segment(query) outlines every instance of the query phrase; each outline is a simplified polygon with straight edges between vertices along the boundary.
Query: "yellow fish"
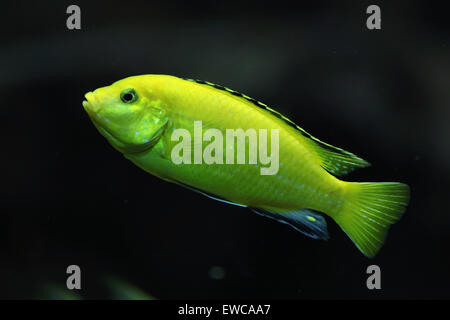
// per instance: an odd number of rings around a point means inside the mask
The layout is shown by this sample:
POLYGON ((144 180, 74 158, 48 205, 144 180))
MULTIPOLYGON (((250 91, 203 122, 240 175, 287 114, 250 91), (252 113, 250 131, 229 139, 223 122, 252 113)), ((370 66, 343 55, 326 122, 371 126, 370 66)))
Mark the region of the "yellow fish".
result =
POLYGON ((284 116, 260 102, 236 91, 209 82, 164 75, 143 75, 126 78, 86 94, 83 106, 95 126, 114 148, 123 153, 125 157, 144 170, 167 181, 179 184, 220 201, 247 207, 260 214, 287 224, 313 238, 329 239, 325 218, 319 213, 325 213, 335 221, 351 239, 362 253, 368 257, 374 257, 384 243, 389 226, 399 220, 409 200, 409 189, 406 184, 391 182, 360 183, 343 181, 337 178, 358 168, 367 167, 369 163, 351 153, 323 142, 312 136, 284 116), (245 134, 241 140, 236 133, 245 134), (254 154, 256 143, 260 150, 254 154))

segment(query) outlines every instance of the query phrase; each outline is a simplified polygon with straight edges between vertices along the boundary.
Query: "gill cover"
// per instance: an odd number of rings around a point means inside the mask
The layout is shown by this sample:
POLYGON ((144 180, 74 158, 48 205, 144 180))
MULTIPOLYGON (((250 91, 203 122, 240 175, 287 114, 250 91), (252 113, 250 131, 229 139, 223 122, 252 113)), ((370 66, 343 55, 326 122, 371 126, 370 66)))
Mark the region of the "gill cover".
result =
POLYGON ((85 95, 87 102, 85 101, 83 105, 92 121, 101 134, 107 139, 114 148, 123 153, 132 153, 141 152, 153 146, 163 134, 167 124, 168 120, 165 110, 161 107, 161 103, 156 99, 145 89, 126 86, 126 83, 117 82, 111 86, 100 88, 85 95))

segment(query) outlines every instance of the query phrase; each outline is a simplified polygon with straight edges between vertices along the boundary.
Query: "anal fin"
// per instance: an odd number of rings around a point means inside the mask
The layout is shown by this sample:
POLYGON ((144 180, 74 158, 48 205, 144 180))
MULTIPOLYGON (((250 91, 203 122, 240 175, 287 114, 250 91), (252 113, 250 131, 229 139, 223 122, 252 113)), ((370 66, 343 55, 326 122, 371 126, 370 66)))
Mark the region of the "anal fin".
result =
POLYGON ((272 209, 266 209, 250 207, 224 199, 220 197, 187 185, 181 182, 166 178, 159 177, 169 182, 177 184, 192 191, 199 193, 211 199, 225 203, 242 207, 247 207, 258 214, 288 225, 300 232, 314 239, 328 240, 329 238, 326 221, 323 216, 309 209, 303 209, 295 211, 288 211, 278 212, 272 209))
POLYGON ((329 238, 326 221, 323 216, 317 213, 312 210, 307 209, 303 209, 296 211, 280 212, 276 212, 272 210, 269 210, 257 208, 249 208, 254 212, 263 216, 271 218, 285 224, 287 224, 295 229, 300 232, 314 239, 328 240, 329 238))

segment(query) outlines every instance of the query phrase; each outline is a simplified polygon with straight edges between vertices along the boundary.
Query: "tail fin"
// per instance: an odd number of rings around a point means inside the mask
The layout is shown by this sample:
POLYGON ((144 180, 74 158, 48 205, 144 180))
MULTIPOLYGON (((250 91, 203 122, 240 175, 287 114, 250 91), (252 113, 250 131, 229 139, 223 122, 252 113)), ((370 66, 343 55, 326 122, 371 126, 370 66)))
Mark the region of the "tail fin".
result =
POLYGON ((343 230, 351 239, 363 254, 371 258, 375 256, 384 243, 389 226, 400 219, 409 201, 409 187, 405 184, 393 182, 385 183, 348 183, 347 188, 347 195, 345 201, 341 210, 335 215, 334 219, 343 230))

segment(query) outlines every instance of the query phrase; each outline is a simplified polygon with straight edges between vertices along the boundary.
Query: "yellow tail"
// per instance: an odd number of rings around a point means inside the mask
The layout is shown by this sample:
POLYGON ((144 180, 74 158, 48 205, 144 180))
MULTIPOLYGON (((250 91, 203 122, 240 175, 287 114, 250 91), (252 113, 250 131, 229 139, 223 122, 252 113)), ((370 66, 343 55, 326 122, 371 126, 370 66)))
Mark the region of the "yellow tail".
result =
POLYGON ((400 219, 409 201, 409 188, 406 184, 393 182, 379 183, 356 183, 348 182, 346 185, 346 195, 344 203, 341 210, 335 214, 334 219, 343 230, 351 239, 362 253, 368 257, 373 258, 383 245, 386 237, 389 226, 400 219))

